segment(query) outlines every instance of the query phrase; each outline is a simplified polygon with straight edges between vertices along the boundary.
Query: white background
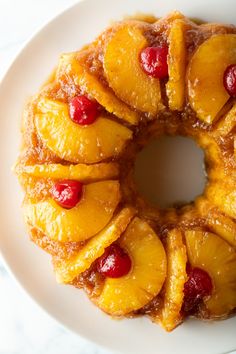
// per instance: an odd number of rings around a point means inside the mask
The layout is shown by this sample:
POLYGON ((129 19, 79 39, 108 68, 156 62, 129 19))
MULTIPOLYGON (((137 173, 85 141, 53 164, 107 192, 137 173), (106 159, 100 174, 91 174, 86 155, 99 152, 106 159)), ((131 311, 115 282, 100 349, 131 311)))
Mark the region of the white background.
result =
MULTIPOLYGON (((0 259, 0 354, 89 354, 107 354, 108 352, 67 331, 57 324, 51 319, 28 298, 22 291, 6 271, 0 259)), ((64 9, 76 2, 75 0, 0 0, 0 81, 8 66, 24 43, 36 30, 53 17, 64 9)))

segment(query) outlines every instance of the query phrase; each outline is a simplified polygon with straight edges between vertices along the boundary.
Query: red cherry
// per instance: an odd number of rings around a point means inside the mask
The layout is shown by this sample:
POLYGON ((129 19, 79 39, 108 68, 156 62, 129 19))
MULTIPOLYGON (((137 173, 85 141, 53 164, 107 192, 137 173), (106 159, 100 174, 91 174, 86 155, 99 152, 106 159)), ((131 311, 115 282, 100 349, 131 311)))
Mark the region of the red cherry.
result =
POLYGON ((91 124, 95 121, 98 116, 99 112, 99 104, 95 101, 90 100, 89 98, 83 95, 79 96, 77 96, 71 99, 69 103, 69 110, 71 119, 76 123, 80 125, 87 125, 91 124))
POLYGON ((224 73, 223 79, 223 83, 226 90, 230 96, 236 96, 236 64, 234 64, 227 67, 224 73))
POLYGON ((105 253, 99 258, 97 262, 97 266, 98 272, 104 275, 105 276, 112 278, 118 278, 128 274, 131 268, 131 260, 129 256, 121 247, 116 244, 112 245, 106 249, 105 253))
POLYGON ((57 182, 51 189, 51 194, 53 198, 60 206, 64 208, 69 209, 73 208, 81 199, 82 195, 82 190, 83 186, 81 182, 73 180, 64 180, 60 182, 57 182))
POLYGON ((152 77, 162 79, 168 76, 168 66, 167 61, 168 51, 168 47, 165 45, 158 47, 148 47, 141 51, 140 56, 140 62, 141 66, 145 73, 152 77))
POLYGON ((184 312, 190 312, 195 310, 205 296, 207 296, 211 295, 213 288, 212 280, 207 272, 197 267, 192 269, 187 269, 188 275, 188 279, 184 286, 184 304, 183 306, 184 312))

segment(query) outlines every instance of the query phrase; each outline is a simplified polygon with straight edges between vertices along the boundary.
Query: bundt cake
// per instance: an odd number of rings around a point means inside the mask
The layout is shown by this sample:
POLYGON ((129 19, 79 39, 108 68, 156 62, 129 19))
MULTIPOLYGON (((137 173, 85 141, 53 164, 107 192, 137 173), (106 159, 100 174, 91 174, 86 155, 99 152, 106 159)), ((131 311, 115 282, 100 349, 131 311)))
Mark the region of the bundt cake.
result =
POLYGON ((93 303, 105 312, 113 316, 136 316, 146 315, 168 331, 172 330, 188 316, 195 316, 202 319, 221 319, 233 314, 236 308, 236 95, 236 26, 213 23, 204 23, 188 19, 177 11, 163 18, 144 17, 127 19, 113 24, 100 35, 95 41, 76 52, 61 55, 58 65, 48 81, 28 103, 24 110, 22 128, 23 142, 15 170, 25 193, 23 213, 32 241, 51 254, 57 281, 84 289, 93 303), (188 205, 163 209, 148 203, 136 189, 134 178, 134 163, 137 153, 153 139, 164 135, 179 135, 193 138, 205 152, 205 162, 208 178, 204 193, 188 205))

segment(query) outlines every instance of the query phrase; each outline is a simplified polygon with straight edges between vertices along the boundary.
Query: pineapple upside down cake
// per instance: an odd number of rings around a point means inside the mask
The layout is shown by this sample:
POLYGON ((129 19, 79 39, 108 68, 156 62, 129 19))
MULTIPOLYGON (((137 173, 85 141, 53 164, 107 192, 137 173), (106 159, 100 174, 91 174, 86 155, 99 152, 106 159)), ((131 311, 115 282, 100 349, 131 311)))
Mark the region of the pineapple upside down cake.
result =
POLYGON ((195 316, 201 319, 221 319, 233 314, 236 307, 236 130, 236 26, 213 23, 202 23, 191 21, 177 11, 163 18, 134 18, 115 23, 90 44, 75 52, 61 55, 57 68, 38 94, 31 98, 24 111, 22 127, 23 143, 15 169, 25 193, 23 209, 25 219, 32 241, 51 255, 57 281, 84 289, 94 304, 109 315, 130 317, 146 315, 169 332, 189 316, 195 316), (134 181, 134 163, 136 155, 153 137, 158 139, 162 135, 179 135, 191 137, 204 149, 208 180, 203 195, 188 205, 163 209, 151 206, 137 191, 134 181))

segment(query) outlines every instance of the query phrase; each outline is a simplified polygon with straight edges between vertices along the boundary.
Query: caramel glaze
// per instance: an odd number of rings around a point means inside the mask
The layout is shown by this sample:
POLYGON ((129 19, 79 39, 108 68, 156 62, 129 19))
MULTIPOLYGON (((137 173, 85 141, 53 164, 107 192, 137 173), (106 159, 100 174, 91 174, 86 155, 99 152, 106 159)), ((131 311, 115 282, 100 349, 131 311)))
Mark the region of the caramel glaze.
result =
MULTIPOLYGON (((230 177, 235 166, 235 159, 233 155, 233 148, 235 131, 224 138, 215 138, 212 133, 212 127, 205 124, 198 119, 186 99, 185 109, 181 112, 172 112, 167 108, 151 120, 149 116, 140 112, 141 124, 135 128, 128 126, 133 130, 134 138, 127 146, 125 150, 118 160, 120 164, 120 181, 123 194, 123 199, 118 208, 123 204, 131 204, 136 206, 139 216, 147 220, 165 244, 165 239, 169 230, 176 227, 184 231, 189 228, 209 231, 205 220, 194 207, 194 202, 186 206, 177 205, 167 209, 163 209, 150 205, 138 192, 136 188, 133 175, 135 158, 137 154, 151 139, 164 135, 178 135, 191 137, 206 151, 206 168, 208 172, 214 165, 208 157, 208 146, 202 144, 201 137, 205 137, 219 147, 222 160, 222 167, 225 175, 230 177)), ((23 140, 21 152, 16 169, 20 169, 20 165, 27 165, 49 163, 69 164, 68 162, 59 158, 44 145, 38 136, 34 125, 35 103, 40 95, 66 103, 72 97, 81 93, 79 88, 70 79, 54 82, 54 74, 50 79, 43 87, 39 95, 30 100, 24 112, 22 128, 23 140)), ((87 70, 98 78, 103 84, 108 86, 103 70, 103 53, 104 47, 114 31, 125 23, 132 21, 133 25, 141 28, 150 46, 166 42, 169 29, 168 18, 154 21, 153 17, 145 22, 146 18, 140 15, 138 19, 130 19, 115 24, 100 35, 93 43, 77 53, 77 59, 87 70)), ((217 24, 202 24, 198 26, 193 22, 189 21, 186 33, 186 41, 189 61, 195 49, 203 42, 214 34, 236 33, 236 27, 217 24)), ((73 242, 64 243, 52 241, 48 236, 44 235, 38 230, 31 228, 30 232, 32 241, 52 255, 55 262, 62 258, 69 258, 77 253, 85 243, 73 242)), ((92 265, 88 270, 73 280, 72 285, 86 290, 90 297, 98 296, 102 288, 104 278, 96 270, 96 266, 92 265)), ((40 200, 47 197, 53 181, 49 179, 42 179, 28 176, 23 174, 20 178, 20 182, 30 197, 40 200)), ((156 315, 162 303, 163 295, 161 292, 158 296, 140 310, 129 315, 134 316, 142 314, 156 315)), ((206 310, 203 306, 197 315, 203 318, 209 318, 206 310)), ((162 95, 164 103, 167 107, 167 99, 165 95, 165 82, 162 82, 162 95)), ((109 114, 110 119, 121 121, 116 117, 109 114)))

